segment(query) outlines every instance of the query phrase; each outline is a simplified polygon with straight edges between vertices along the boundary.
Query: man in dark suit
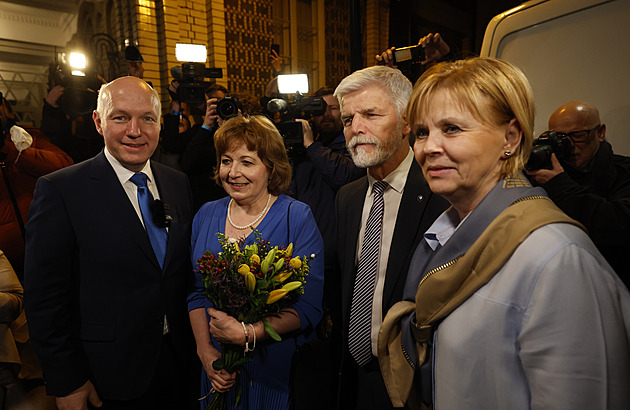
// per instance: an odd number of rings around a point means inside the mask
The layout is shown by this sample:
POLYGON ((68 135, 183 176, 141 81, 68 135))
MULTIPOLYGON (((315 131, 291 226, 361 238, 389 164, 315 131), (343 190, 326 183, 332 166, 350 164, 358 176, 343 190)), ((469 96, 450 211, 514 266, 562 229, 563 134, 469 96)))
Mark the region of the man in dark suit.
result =
POLYGON ((135 77, 122 77, 102 86, 93 118, 97 129, 105 141, 105 149, 94 158, 42 177, 38 180, 26 227, 25 303, 33 345, 42 365, 48 393, 56 396, 59 409, 87 409, 88 405, 110 409, 188 409, 190 386, 184 386, 186 382, 198 384, 192 356, 195 350, 188 319, 186 298, 191 269, 188 252, 192 217, 192 201, 188 183, 184 174, 149 160, 158 143, 160 124, 159 95, 144 81, 135 77), (139 175, 147 179, 149 184, 136 186, 135 178, 139 175), (161 240, 152 234, 153 230, 161 232, 161 240))
POLYGON ((409 264, 415 250, 425 231, 447 206, 445 199, 431 193, 422 175, 406 137, 411 129, 402 116, 413 87, 401 72, 390 67, 374 66, 356 72, 342 80, 335 93, 340 102, 346 142, 355 164, 368 169, 368 175, 343 187, 336 197, 337 256, 341 271, 342 311, 342 365, 338 404, 340 408, 379 409, 393 408, 386 391, 376 356, 378 333, 383 318, 390 307, 401 299, 409 264))

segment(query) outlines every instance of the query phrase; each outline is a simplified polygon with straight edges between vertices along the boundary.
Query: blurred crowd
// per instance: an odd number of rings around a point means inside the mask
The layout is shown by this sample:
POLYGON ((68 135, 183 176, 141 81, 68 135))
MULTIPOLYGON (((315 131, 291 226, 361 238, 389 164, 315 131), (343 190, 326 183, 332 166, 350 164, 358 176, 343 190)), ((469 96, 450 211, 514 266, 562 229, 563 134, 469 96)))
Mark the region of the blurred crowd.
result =
POLYGON ((43 102, 41 128, 17 124, 11 103, 0 94, 0 390, 0 409, 143 408, 198 408, 207 406, 214 393, 234 391, 236 376, 212 364, 222 355, 217 342, 247 346, 258 343, 264 354, 247 365, 257 389, 228 403, 235 408, 353 409, 418 408, 572 408, 568 403, 590 408, 625 408, 630 405, 630 294, 630 266, 624 259, 630 231, 630 158, 615 154, 596 104, 570 100, 549 115, 549 131, 533 139, 533 101, 525 75, 508 63, 480 57, 462 61, 439 34, 428 34, 409 50, 392 47, 375 56, 374 65, 291 101, 278 91, 278 78, 286 69, 276 49, 269 55, 271 78, 262 97, 230 90, 214 81, 203 85, 203 96, 186 95, 181 67, 171 69, 170 106, 160 107, 156 91, 143 80, 143 58, 134 46, 125 50, 130 76, 103 83, 95 108, 68 111, 69 88, 53 84, 43 102), (323 255, 311 269, 308 296, 277 315, 252 324, 229 317, 204 299, 202 281, 192 268, 205 249, 218 249, 217 231, 249 243, 251 227, 274 239, 323 255), (119 293, 120 315, 133 308, 127 323, 106 313, 104 290, 119 293), (146 216, 142 191, 161 208, 160 218, 146 216), (143 367, 135 381, 114 380, 117 372, 143 367), (270 324, 285 340, 275 348, 264 327, 270 324), (151 231, 153 226, 166 240, 160 252, 151 231), (137 274, 148 275, 141 285, 129 278, 137 274), (144 241, 142 251, 130 242, 134 237, 144 241), (440 283, 431 282, 444 271, 449 272, 440 283), (131 176, 145 174, 144 186, 131 176), (511 205, 527 201, 521 212, 511 205), (134 255, 149 255, 150 263, 134 255), (33 327, 32 345, 27 320, 33 327))

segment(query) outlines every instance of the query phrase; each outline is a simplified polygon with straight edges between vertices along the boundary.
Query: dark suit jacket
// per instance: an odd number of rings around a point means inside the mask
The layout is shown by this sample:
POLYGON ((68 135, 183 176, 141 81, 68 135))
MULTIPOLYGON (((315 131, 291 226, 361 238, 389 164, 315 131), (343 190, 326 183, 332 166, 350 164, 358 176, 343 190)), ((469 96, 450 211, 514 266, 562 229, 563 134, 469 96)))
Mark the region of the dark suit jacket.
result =
POLYGON ((89 379, 93 382, 101 399, 127 400, 139 397, 149 386, 157 364, 163 333, 163 321, 166 314, 173 342, 180 356, 182 367, 188 362, 188 353, 195 351, 187 313, 186 296, 192 275, 189 256, 192 209, 190 189, 185 175, 156 162, 151 164, 162 202, 169 205, 173 220, 169 229, 166 259, 162 271, 155 257, 146 232, 113 169, 102 152, 94 158, 42 177, 38 180, 27 224, 25 278, 25 304, 33 343, 41 362, 49 394, 63 396, 75 390, 89 379))
MULTIPOLYGON (((448 206, 448 201, 431 192, 416 161, 413 161, 406 182, 398 213, 389 256, 383 294, 383 318, 391 306, 401 300, 408 270, 414 252, 424 233, 435 220, 448 206)), ((351 374, 354 362, 348 351, 347 342, 352 295, 357 268, 355 261, 361 224, 361 219, 365 197, 369 186, 367 176, 342 187, 338 194, 336 200, 337 240, 337 257, 341 272, 341 308, 342 324, 341 333, 343 360, 342 381, 353 378, 351 374)), ((350 395, 342 392, 346 396, 350 395)))

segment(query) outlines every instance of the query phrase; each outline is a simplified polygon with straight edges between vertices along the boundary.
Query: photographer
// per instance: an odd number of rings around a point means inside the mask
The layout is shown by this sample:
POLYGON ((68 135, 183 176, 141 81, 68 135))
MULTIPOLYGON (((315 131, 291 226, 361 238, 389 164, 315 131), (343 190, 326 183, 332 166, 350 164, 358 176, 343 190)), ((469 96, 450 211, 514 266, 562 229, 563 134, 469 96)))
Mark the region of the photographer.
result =
POLYGON ((0 138, 0 249, 3 250, 21 280, 24 263, 24 245, 23 228, 32 199, 37 178, 45 174, 72 164, 71 158, 59 148, 50 142, 46 136, 39 130, 34 128, 21 128, 16 126, 9 103, 0 96, 0 119, 2 123, 0 138))
POLYGON ((591 103, 580 101, 571 101, 558 108, 549 119, 548 128, 555 131, 559 137, 568 139, 572 145, 568 156, 551 154, 550 169, 541 168, 527 172, 531 180, 544 188, 557 206, 573 218, 584 224, 597 247, 626 285, 630 287, 630 267, 625 258, 630 240, 630 158, 614 154, 611 145, 605 140, 606 126, 601 123, 597 107, 591 103))
POLYGON ((97 154, 103 149, 104 145, 103 139, 98 133, 91 118, 91 111, 85 114, 69 113, 64 110, 61 105, 61 100, 66 89, 63 85, 54 85, 45 98, 42 113, 42 118, 41 129, 45 135, 49 137, 51 142, 69 155, 75 163, 94 157, 97 154))
POLYGON ((337 191, 340 187, 365 175, 365 169, 359 168, 355 166, 345 146, 345 141, 338 100, 333 94, 334 89, 329 87, 322 87, 314 93, 314 97, 322 97, 327 104, 326 111, 321 115, 313 115, 312 121, 313 128, 306 120, 299 120, 302 124, 304 150, 293 155, 294 176, 289 190, 295 198, 308 204, 312 211, 325 243, 325 251, 327 247, 327 240, 333 236, 333 222, 334 199, 337 191))
POLYGON ((334 404, 334 378, 337 356, 333 351, 332 335, 329 320, 338 321, 341 308, 340 304, 339 281, 333 277, 337 271, 332 268, 334 261, 334 203, 337 192, 341 186, 360 178, 366 174, 366 169, 356 167, 346 148, 339 103, 334 94, 334 88, 322 87, 314 93, 314 97, 322 97, 326 104, 326 110, 320 115, 313 115, 311 121, 297 119, 302 125, 303 149, 292 149, 290 157, 294 171, 289 193, 298 200, 309 205, 324 241, 324 292, 323 299, 324 317, 318 329, 319 340, 302 348, 302 354, 294 361, 293 401, 296 409, 329 408, 334 404))

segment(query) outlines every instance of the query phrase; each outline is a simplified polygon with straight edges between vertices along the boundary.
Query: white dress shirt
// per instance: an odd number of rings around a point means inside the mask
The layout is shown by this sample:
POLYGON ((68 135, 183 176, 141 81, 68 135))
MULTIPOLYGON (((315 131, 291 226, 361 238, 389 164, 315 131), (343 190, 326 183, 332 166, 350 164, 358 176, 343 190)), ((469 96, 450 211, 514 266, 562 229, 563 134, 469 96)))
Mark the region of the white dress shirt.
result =
MULTIPOLYGON (((104 151, 106 159, 110 163, 136 212, 141 223, 144 226, 142 215, 137 196, 137 186, 129 179, 136 173, 123 167, 117 159, 105 148, 104 151)), ((147 175, 147 185, 155 200, 160 199, 159 193, 150 165, 150 160, 147 161, 144 167, 141 171, 147 175)), ((168 333, 169 328, 166 316, 165 315, 163 334, 168 333)))
MULTIPOLYGON (((371 340, 372 354, 377 355, 378 333, 383 320, 382 311, 382 300, 387 267, 389 254, 399 209, 408 174, 414 159, 413 152, 410 147, 408 154, 398 167, 383 180, 389 184, 383 193, 384 205, 384 211, 377 273, 372 308, 371 331, 371 340)), ((376 180, 368 173, 369 186, 365 197, 358 243, 356 261, 358 263, 363 242, 366 224, 372 204, 374 200, 373 185, 376 180)))

